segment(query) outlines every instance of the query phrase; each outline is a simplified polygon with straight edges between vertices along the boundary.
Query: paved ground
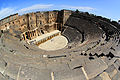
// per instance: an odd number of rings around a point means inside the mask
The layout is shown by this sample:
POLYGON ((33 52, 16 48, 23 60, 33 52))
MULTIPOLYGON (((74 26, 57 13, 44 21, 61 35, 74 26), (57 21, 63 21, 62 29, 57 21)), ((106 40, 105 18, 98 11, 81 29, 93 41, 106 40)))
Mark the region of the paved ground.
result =
POLYGON ((44 50, 50 51, 51 50, 58 50, 63 48, 67 45, 68 41, 64 36, 60 35, 61 36, 57 36, 39 45, 39 49, 40 48, 44 50))

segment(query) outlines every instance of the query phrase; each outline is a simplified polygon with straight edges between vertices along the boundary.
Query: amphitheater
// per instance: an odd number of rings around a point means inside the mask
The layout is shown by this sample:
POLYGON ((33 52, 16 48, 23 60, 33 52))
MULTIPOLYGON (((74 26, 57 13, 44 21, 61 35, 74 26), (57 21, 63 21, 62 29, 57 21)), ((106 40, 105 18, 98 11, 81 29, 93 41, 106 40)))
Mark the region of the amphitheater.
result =
POLYGON ((47 11, 27 13, 27 14, 20 15, 17 13, 9 16, 1 20, 0 21, 0 80, 120 80, 120 34, 120 25, 116 22, 110 20, 106 18, 85 12, 66 10, 55 10, 51 11, 47 11))

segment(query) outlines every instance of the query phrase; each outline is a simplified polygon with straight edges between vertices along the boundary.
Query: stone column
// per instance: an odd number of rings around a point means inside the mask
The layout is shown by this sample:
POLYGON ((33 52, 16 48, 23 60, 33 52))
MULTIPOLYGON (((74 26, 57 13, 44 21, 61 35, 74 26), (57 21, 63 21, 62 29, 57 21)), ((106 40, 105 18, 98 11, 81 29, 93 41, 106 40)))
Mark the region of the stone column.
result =
POLYGON ((61 30, 62 33, 62 24, 60 24, 61 30))
POLYGON ((36 38, 36 33, 34 29, 34 35, 36 38))
POLYGON ((56 22, 54 25, 54 29, 56 30, 56 22))
POLYGON ((25 40, 24 34, 21 36, 23 36, 23 40, 25 40))
POLYGON ((35 30, 36 36, 37 37, 38 36, 37 31, 38 30, 35 30))
POLYGON ((26 40, 26 36, 27 35, 23 34, 24 40, 26 40))
POLYGON ((28 37, 28 39, 30 39, 30 35, 28 31, 27 33, 28 37))
POLYGON ((33 39, 35 36, 34 31, 32 31, 33 35, 33 39))
POLYGON ((57 31, 57 22, 55 25, 57 31))
POLYGON ((36 36, 35 33, 35 31, 33 31, 34 37, 36 36))
POLYGON ((31 41, 31 32, 29 32, 30 38, 31 41))
POLYGON ((31 37, 33 40, 33 30, 31 33, 31 37))

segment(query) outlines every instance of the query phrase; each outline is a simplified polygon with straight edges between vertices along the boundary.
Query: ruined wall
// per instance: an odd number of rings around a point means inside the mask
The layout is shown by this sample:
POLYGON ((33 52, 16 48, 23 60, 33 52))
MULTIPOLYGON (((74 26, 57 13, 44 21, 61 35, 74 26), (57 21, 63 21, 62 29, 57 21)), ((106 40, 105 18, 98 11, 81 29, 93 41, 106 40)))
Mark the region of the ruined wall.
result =
POLYGON ((69 17, 72 13, 72 11, 66 10, 62 10, 63 16, 63 26, 65 24, 69 17))
POLYGON ((23 33, 19 35, 22 35, 22 38, 26 39, 30 39, 34 38, 30 36, 32 36, 36 37, 42 34, 50 32, 54 30, 60 30, 61 32, 62 28, 62 27, 65 23, 69 17, 71 13, 71 11, 67 10, 56 11, 56 10, 54 11, 38 12, 33 13, 35 12, 25 14, 21 16, 20 16, 17 14, 12 15, 1 20, 0 23, 0 30, 4 30, 3 31, 10 29, 9 28, 15 29, 14 30, 22 32, 23 33))
POLYGON ((1 20, 0 21, 0 30, 4 30, 8 29, 10 25, 14 25, 15 24, 15 20, 18 18, 18 14, 14 14, 12 15, 11 15, 1 20))

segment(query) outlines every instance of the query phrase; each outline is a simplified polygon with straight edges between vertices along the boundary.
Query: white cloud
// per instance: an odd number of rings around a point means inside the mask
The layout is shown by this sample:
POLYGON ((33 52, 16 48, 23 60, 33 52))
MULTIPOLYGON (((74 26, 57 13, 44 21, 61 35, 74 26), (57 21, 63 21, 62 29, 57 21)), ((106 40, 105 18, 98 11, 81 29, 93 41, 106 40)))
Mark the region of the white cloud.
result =
POLYGON ((44 5, 38 4, 34 5, 33 5, 29 7, 28 7, 18 10, 18 13, 25 13, 31 11, 38 10, 42 10, 49 9, 54 6, 53 5, 53 4, 44 5))
POLYGON ((74 10, 78 9, 84 11, 88 11, 95 10, 95 9, 91 7, 87 7, 75 6, 61 5, 45 4, 37 4, 30 6, 19 10, 16 8, 12 8, 10 7, 6 8, 2 8, 0 11, 0 19, 1 19, 15 13, 23 14, 31 12, 40 11, 50 10, 59 9, 57 10, 63 9, 67 9, 74 10))
POLYGON ((0 11, 0 19, 1 19, 10 15, 15 13, 15 9, 11 8, 2 8, 0 11))
POLYGON ((75 9, 87 11, 92 10, 96 10, 94 8, 90 7, 77 6, 73 6, 63 5, 64 6, 60 6, 65 9, 70 9, 75 10, 75 9))
POLYGON ((30 12, 34 11, 33 12, 37 10, 41 10, 39 11, 45 10, 49 10, 52 6, 53 8, 53 4, 35 4, 37 5, 33 5, 29 7, 28 7, 18 10, 14 8, 9 7, 0 9, 0 19, 4 18, 12 14, 17 13, 22 14, 30 12))

